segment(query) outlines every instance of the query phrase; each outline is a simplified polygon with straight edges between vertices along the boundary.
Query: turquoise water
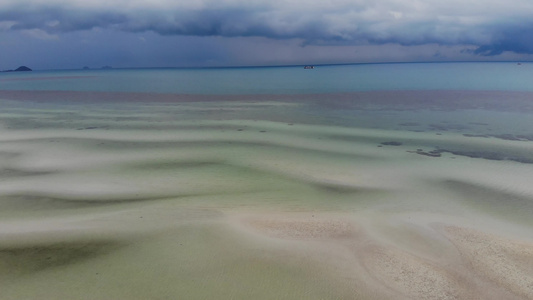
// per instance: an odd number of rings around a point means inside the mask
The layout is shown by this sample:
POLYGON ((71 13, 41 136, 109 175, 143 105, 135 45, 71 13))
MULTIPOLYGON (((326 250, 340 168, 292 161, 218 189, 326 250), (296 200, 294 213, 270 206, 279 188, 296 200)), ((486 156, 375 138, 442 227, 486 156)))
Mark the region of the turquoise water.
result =
POLYGON ((322 66, 306 71, 302 67, 53 71, 0 74, 0 283, 3 299, 111 299, 411 299, 452 297, 456 299, 533 299, 529 278, 533 278, 532 268, 518 268, 512 277, 509 269, 532 261, 533 221, 533 105, 532 64, 500 63, 448 63, 444 64, 391 64, 322 66), (510 240, 499 237, 508 232, 510 240))
POLYGON ((518 65, 514 63, 417 63, 413 64, 374 64, 319 66, 313 70, 304 70, 301 66, 287 67, 221 68, 197 69, 126 69, 104 70, 50 71, 37 71, 25 73, 0 73, 0 90, 52 90, 75 91, 111 91, 161 93, 192 94, 303 94, 385 90, 478 90, 533 91, 533 64, 529 63, 518 65))

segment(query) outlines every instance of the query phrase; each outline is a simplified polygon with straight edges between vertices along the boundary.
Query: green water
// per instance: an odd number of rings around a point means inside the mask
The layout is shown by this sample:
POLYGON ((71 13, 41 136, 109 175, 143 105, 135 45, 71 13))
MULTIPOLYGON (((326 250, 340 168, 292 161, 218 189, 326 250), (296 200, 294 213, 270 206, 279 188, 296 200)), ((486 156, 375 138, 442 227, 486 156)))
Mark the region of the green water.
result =
POLYGON ((418 252, 423 259, 439 258, 421 266, 442 264, 441 256, 456 257, 455 248, 437 227, 441 225, 489 228, 531 241, 533 194, 530 179, 533 174, 533 123, 530 87, 523 82, 531 66, 508 64, 402 64, 319 67, 305 72, 302 68, 252 68, 240 69, 65 71, 1 75, 0 85, 0 282, 4 299, 84 299, 90 298, 141 299, 153 298, 234 299, 396 299, 389 276, 399 268, 391 257, 385 261, 392 271, 381 273, 365 265, 365 246, 392 247, 407 257, 418 252), (358 226, 348 237, 327 236, 327 228, 344 217, 358 226), (267 220, 272 227, 254 227, 248 220, 267 220), (295 215, 305 221, 291 222, 295 215))

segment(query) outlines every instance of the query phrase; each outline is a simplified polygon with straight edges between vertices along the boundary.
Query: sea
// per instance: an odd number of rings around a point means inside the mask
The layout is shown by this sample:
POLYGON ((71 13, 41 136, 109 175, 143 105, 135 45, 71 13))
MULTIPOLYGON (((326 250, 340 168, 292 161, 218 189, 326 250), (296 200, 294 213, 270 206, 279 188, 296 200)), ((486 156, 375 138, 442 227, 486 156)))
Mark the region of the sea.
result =
MULTIPOLYGON (((159 103, 171 110, 172 104, 195 106, 196 112, 206 109, 200 116, 178 108, 171 113, 182 119, 245 119, 311 123, 416 132, 451 132, 480 137, 485 136, 513 140, 533 140, 530 95, 533 90, 533 64, 512 62, 474 63, 413 63, 334 65, 318 66, 314 69, 305 69, 301 66, 222 68, 187 68, 67 70, 0 73, 0 99, 6 100, 19 99, 43 106, 68 105, 69 109, 93 106, 99 109, 116 105, 125 110, 141 103, 154 107, 159 103), (243 101, 247 103, 246 109, 233 107, 243 101), (283 105, 268 105, 276 102, 283 105)), ((51 121, 32 119, 37 122, 51 121)))
POLYGON ((19 72, 1 73, 1 90, 43 90, 121 92, 139 92, 154 93, 227 95, 254 94, 301 94, 334 93, 387 90, 446 90, 533 91, 531 80, 532 65, 528 63, 504 62, 493 63, 481 62, 465 63, 414 63, 331 65, 316 66, 313 70, 306 70, 301 66, 201 68, 105 69, 35 71, 29 73, 19 72))
POLYGON ((519 267, 518 258, 531 257, 533 217, 533 62, 464 62, 460 63, 399 63, 336 65, 259 67, 56 70, 0 73, 0 284, 6 299, 104 299, 252 299, 352 299, 361 292, 361 299, 394 299, 398 292, 408 299, 453 295, 456 299, 489 295, 533 297, 531 286, 515 278, 532 278, 530 270, 516 268, 516 277, 504 275, 510 262, 519 267), (488 234, 463 239, 471 229, 488 234), (491 240, 495 246, 487 250, 481 241, 491 240), (500 248, 504 244, 523 248, 500 248), (503 243, 500 236, 514 241, 503 243))

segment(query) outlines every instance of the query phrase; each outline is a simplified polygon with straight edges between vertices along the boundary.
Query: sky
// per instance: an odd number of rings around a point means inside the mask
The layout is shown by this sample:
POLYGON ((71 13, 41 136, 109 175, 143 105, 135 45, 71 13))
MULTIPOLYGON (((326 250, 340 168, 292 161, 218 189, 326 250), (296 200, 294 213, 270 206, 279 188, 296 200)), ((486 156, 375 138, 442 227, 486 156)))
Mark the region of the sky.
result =
POLYGON ((0 70, 11 69, 24 65, 37 69, 77 69, 86 66, 93 68, 112 66, 117 68, 136 67, 191 67, 281 65, 393 62, 454 61, 533 61, 533 0, 265 0, 0 0, 0 70))

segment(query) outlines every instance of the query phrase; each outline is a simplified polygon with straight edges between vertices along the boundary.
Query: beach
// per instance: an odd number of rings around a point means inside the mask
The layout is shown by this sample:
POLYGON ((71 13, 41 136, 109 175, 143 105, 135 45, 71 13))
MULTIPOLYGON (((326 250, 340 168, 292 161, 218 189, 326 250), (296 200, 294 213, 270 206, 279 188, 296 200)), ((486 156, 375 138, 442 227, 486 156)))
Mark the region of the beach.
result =
POLYGON ((528 91, 405 90, 304 94, 251 94, 227 95, 163 94, 131 92, 2 90, 0 96, 2 107, 0 114, 0 280, 2 299, 437 299, 533 299, 533 188, 529 182, 533 173, 532 96, 528 91))

